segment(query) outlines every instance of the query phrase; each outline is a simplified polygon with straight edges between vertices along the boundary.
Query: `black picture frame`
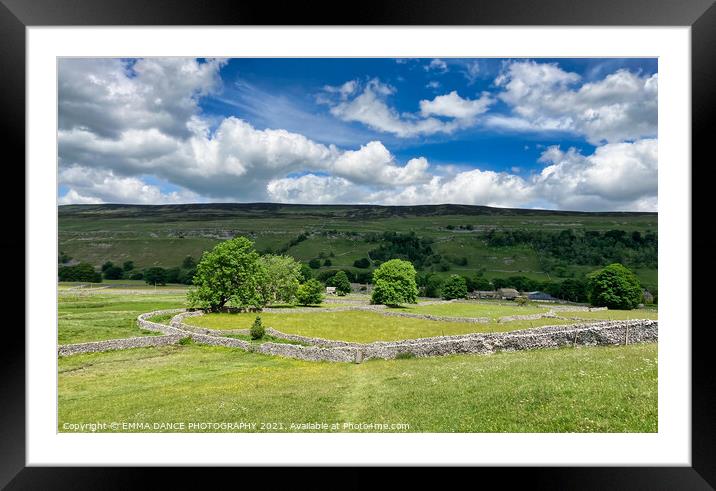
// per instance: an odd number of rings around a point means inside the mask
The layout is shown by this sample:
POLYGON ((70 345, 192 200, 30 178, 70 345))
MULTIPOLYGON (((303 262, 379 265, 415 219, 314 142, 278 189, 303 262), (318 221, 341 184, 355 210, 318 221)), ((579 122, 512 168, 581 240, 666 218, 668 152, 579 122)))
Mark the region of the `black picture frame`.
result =
MULTIPOLYGON (((6 156, 13 155, 17 182, 25 182, 24 172, 18 164, 25 156, 25 28, 29 26, 230 25, 397 25, 626 26, 691 26, 692 98, 692 225, 708 221, 708 203, 693 203, 693 197, 707 197, 708 173, 713 164, 707 160, 714 112, 716 77, 716 8, 711 0, 569 0, 411 1, 362 2, 349 17, 334 6, 323 9, 316 3, 293 3, 155 0, 0 0, 0 94, 2 113, 0 133, 6 156)), ((713 398, 716 387, 709 324, 692 331, 692 467, 595 468, 595 467, 509 469, 509 481, 526 476, 532 487, 596 489, 712 489, 716 486, 716 428, 713 398)), ((7 325, 4 334, 0 384, 0 487, 11 489, 120 489, 140 486, 144 481, 138 472, 120 468, 73 468, 25 467, 25 334, 7 325)), ((176 480, 191 485, 177 470, 143 468, 142 473, 155 473, 168 484, 176 480)), ((1 246, 7 257, 25 244, 18 234, 3 234, 1 246)), ((692 247, 711 250, 715 243, 705 234, 696 238, 692 233, 692 247)), ((497 477, 505 480, 505 469, 481 468, 481 480, 497 477)), ((24 222, 14 208, 9 210, 8 225, 24 231, 24 222)), ((16 208, 18 200, 24 200, 23 186, 15 186, 17 194, 10 201, 16 208)), ((404 485, 421 478, 419 473, 401 477, 404 485)), ((713 266, 700 267, 700 275, 709 276, 713 266)), ((304 473, 294 469, 294 477, 300 480, 304 473)), ((226 472, 217 469, 214 475, 221 478, 226 472)), ((12 271, 13 278, 20 278, 20 271, 12 271)), ((7 267, 20 269, 19 263, 7 267)))

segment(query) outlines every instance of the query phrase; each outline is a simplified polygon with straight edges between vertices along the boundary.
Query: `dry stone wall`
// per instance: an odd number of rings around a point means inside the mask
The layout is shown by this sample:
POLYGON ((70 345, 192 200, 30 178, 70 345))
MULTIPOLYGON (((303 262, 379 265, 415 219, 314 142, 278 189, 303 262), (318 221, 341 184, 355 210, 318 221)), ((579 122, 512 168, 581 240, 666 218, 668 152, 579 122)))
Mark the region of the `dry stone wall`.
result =
POLYGON ((528 314, 522 315, 504 316, 499 318, 498 321, 500 323, 516 321, 523 320, 535 320, 543 318, 555 318, 558 316, 552 311, 544 313, 528 314))
MULTIPOLYGON (((428 338, 389 342, 378 342, 366 344, 321 340, 311 338, 292 336, 291 339, 320 344, 311 346, 271 343, 263 343, 254 351, 312 361, 331 361, 358 362, 369 359, 392 359, 402 355, 409 354, 417 357, 440 356, 471 353, 487 354, 499 351, 511 351, 572 346, 614 345, 653 341, 658 340, 658 322, 649 320, 612 321, 589 324, 579 324, 571 326, 548 326, 541 328, 503 333, 490 333, 428 338)), ((272 335, 283 334, 274 330, 272 335)))
POLYGON ((241 349, 247 351, 313 361, 344 362, 359 362, 369 359, 391 359, 407 354, 418 357, 437 356, 466 353, 493 353, 497 351, 510 351, 583 345, 614 345, 658 341, 658 321, 648 320, 604 321, 564 325, 547 326, 516 331, 495 333, 482 333, 367 343, 356 343, 286 334, 271 328, 265 330, 272 336, 290 341, 305 343, 306 345, 267 342, 259 344, 222 336, 226 332, 189 326, 183 323, 183 319, 192 316, 204 315, 202 311, 188 312, 179 309, 146 313, 139 316, 137 320, 139 326, 145 329, 163 333, 164 335, 75 344, 60 346, 58 352, 62 356, 78 353, 171 344, 188 337, 199 343, 241 349), (151 322, 147 319, 157 315, 177 312, 168 325, 151 322))
POLYGON ((171 334, 173 335, 151 336, 137 337, 120 339, 63 345, 58 347, 58 356, 64 356, 75 355, 75 354, 127 349, 134 348, 163 346, 177 343, 181 339, 187 336, 183 334, 171 334))
MULTIPOLYGON (((367 343, 358 343, 288 334, 269 327, 265 332, 274 337, 308 345, 304 346, 281 343, 266 343, 252 346, 253 351, 313 361, 354 361, 374 358, 389 359, 408 353, 414 356, 438 356, 462 353, 485 353, 566 346, 609 344, 627 344, 637 342, 654 341, 658 340, 658 322, 651 320, 585 322, 569 325, 557 325, 507 332, 483 333, 367 343)), ((178 314, 172 320, 172 325, 181 329, 189 327, 181 321, 188 316, 202 315, 201 311, 178 314)), ((214 338, 210 344, 221 344, 215 339, 227 339, 220 336, 227 331, 205 330, 210 333, 203 336, 214 338)), ((233 344, 251 345, 245 341, 231 340, 233 344)))
POLYGON ((561 311, 578 312, 582 311, 586 312, 599 311, 605 311, 609 309, 606 307, 592 307, 581 305, 550 305, 550 309, 555 310, 561 311))

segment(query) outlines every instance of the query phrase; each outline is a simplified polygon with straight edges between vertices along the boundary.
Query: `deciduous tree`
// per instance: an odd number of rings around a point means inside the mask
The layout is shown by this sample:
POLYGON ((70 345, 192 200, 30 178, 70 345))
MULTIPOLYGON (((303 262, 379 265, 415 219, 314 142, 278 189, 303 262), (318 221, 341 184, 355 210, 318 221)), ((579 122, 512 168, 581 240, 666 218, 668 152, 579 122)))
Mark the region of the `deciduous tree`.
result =
POLYGON ((613 263, 598 271, 596 271, 588 275, 588 283, 590 303, 596 306, 605 306, 611 309, 624 309, 629 310, 635 308, 641 302, 643 290, 635 274, 623 265, 618 263, 613 263))
POLYGON ((374 286, 371 299, 371 303, 376 304, 382 304, 390 306, 397 306, 404 303, 417 303, 417 297, 418 291, 416 283, 416 272, 414 266, 409 261, 398 259, 392 259, 382 264, 373 273, 374 286))
POLYGON ((237 307, 248 307, 261 308, 263 304, 263 299, 258 290, 258 283, 261 279, 261 267, 258 260, 259 256, 250 240, 241 236, 217 244, 212 250, 203 254, 193 278, 194 288, 189 292, 188 297, 190 305, 210 309, 215 311, 221 309, 230 301, 237 307))

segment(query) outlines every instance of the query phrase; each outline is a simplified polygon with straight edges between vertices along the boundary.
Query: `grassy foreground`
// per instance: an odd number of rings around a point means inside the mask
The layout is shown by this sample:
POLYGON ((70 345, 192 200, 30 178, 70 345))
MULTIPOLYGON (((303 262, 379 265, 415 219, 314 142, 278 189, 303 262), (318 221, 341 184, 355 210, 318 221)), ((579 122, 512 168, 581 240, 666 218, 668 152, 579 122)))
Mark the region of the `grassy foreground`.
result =
POLYGON ((343 424, 377 423, 410 425, 386 431, 433 432, 657 432, 657 344, 528 351, 482 355, 368 361, 362 364, 317 363, 253 354, 227 348, 189 345, 78 355, 59 359, 59 431, 91 431, 78 426, 83 423, 118 423, 117 427, 97 431, 276 431, 384 431, 343 424), (307 423, 337 424, 332 429, 308 428, 307 423), (222 428, 220 423, 231 423, 235 426, 222 428), (240 429, 238 423, 249 423, 240 429))
MULTIPOLYGON (((502 332, 541 326, 574 323, 573 321, 546 318, 528 321, 477 323, 438 321, 414 318, 386 316, 376 312, 358 311, 324 312, 316 310, 312 312, 300 313, 265 313, 259 314, 265 326, 287 333, 319 338, 357 342, 389 341, 447 335, 454 335, 481 332, 502 332)), ((192 325, 222 330, 249 329, 257 314, 253 313, 228 314, 222 313, 186 318, 185 322, 192 325)))

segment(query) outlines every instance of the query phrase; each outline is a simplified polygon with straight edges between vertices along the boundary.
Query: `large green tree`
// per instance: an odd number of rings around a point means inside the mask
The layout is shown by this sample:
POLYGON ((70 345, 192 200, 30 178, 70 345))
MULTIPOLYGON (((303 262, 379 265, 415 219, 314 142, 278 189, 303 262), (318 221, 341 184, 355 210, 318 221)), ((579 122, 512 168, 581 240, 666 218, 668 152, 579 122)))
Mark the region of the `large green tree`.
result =
POLYGON ((448 300, 465 298, 467 295, 467 283, 465 277, 458 275, 452 274, 443 285, 441 289, 443 299, 448 300))
POLYGON ((277 255, 264 255, 259 258, 259 264, 261 268, 261 280, 258 284, 259 293, 261 294, 264 305, 280 302, 290 303, 294 302, 301 278, 301 264, 289 256, 277 255))
POLYGON ((258 283, 262 278, 262 268, 259 262, 259 256, 250 240, 244 237, 238 237, 217 244, 211 251, 203 253, 192 281, 196 287, 189 291, 188 298, 190 305, 210 309, 215 311, 221 309, 229 302, 238 307, 247 307, 262 308, 264 300, 258 288, 258 283))
POLYGON ((413 265, 409 261, 398 259, 393 259, 381 264, 373 273, 374 286, 371 299, 371 303, 376 304, 382 304, 390 306, 397 306, 404 303, 417 303, 417 297, 418 291, 416 283, 416 271, 413 265))
POLYGON ((600 270, 594 272, 588 275, 588 285, 590 304, 597 306, 605 306, 611 309, 624 309, 629 310, 635 308, 641 302, 643 291, 638 279, 634 273, 620 263, 613 263, 600 270))

